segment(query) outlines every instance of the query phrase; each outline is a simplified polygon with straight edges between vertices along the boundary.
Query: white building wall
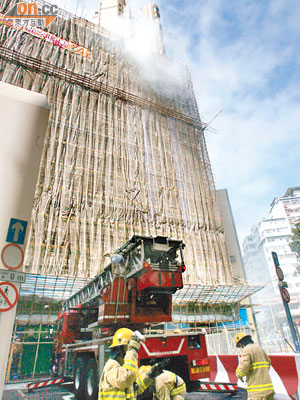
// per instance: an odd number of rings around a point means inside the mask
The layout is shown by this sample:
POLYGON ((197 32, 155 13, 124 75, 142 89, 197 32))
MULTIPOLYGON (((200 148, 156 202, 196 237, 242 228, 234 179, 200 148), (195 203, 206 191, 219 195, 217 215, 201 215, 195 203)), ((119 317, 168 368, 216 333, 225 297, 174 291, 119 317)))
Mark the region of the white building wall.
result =
POLYGON ((99 10, 95 12, 92 18, 93 23, 100 26, 108 31, 116 34, 130 43, 130 47, 135 47, 137 52, 139 49, 140 43, 151 51, 160 54, 165 54, 165 50, 159 9, 157 5, 153 3, 144 4, 134 3, 130 5, 126 3, 126 0, 100 0, 99 10))
MULTIPOLYGON (((227 189, 218 189, 217 192, 217 196, 221 212, 222 219, 223 221, 226 240, 227 247, 232 265, 234 280, 239 281, 245 282, 246 278, 241 251, 236 229, 229 198, 227 189)), ((249 298, 247 298, 242 304, 247 307, 247 313, 249 322, 249 326, 251 329, 251 333, 256 341, 257 339, 252 311, 253 310, 249 307, 250 303, 249 298)))
MULTIPOLYGON (((0 269, 8 271, 9 266, 20 273, 23 269, 23 263, 22 256, 26 242, 26 235, 23 242, 18 240, 18 236, 12 240, 7 239, 8 230, 12 219, 29 223, 34 201, 34 196, 44 142, 48 123, 49 111, 49 106, 44 95, 23 89, 0 81, 0 117, 1 121, 0 130, 0 183, 2 191, 0 201, 0 248, 1 254, 0 269), (6 248, 6 259, 7 265, 4 261, 4 252, 6 248)), ((9 302, 5 302, 2 295, 1 307, 4 312, 0 312, 0 327, 1 335, 0 358, 0 398, 2 398, 3 386, 5 380, 6 366, 8 359, 17 305, 8 310, 9 302)), ((17 301, 21 283, 15 282, 10 287, 6 286, 6 293, 11 302, 17 301)))
MULTIPOLYGON (((300 275, 296 273, 297 259, 295 253, 291 251, 289 244, 291 240, 293 222, 300 218, 300 190, 296 190, 292 191, 291 188, 286 191, 291 195, 277 198, 272 202, 268 217, 261 220, 256 226, 252 227, 251 234, 247 236, 243 243, 243 249, 246 272, 248 278, 252 281, 258 280, 272 286, 274 294, 278 294, 277 279, 271 252, 274 251, 278 254, 280 265, 284 273, 286 282, 288 282, 292 301, 298 301, 300 294, 300 275)), ((300 315, 300 306, 299 308, 299 317, 300 315)))
POLYGON ((118 26, 119 22, 118 17, 123 14, 126 7, 126 0, 100 0, 100 7, 98 11, 97 10, 92 18, 94 23, 110 31, 112 30, 115 31, 116 29, 116 23, 118 26))

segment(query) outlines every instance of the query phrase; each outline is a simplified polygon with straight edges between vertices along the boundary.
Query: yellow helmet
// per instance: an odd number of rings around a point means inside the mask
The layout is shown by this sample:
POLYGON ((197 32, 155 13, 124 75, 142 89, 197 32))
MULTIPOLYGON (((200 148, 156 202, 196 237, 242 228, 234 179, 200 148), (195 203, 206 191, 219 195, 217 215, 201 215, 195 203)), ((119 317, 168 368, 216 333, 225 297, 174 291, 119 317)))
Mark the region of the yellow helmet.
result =
POLYGON ((113 337, 112 344, 109 346, 110 348, 118 346, 127 345, 129 342, 133 333, 133 331, 127 328, 119 328, 115 333, 113 337))
POLYGON ((245 332, 241 332, 237 334, 234 339, 236 346, 236 347, 240 347, 240 344, 239 344, 242 339, 246 337, 251 336, 244 333, 245 332))
POLYGON ((138 379, 141 375, 150 371, 151 367, 150 365, 144 365, 140 367, 137 372, 136 378, 138 379))

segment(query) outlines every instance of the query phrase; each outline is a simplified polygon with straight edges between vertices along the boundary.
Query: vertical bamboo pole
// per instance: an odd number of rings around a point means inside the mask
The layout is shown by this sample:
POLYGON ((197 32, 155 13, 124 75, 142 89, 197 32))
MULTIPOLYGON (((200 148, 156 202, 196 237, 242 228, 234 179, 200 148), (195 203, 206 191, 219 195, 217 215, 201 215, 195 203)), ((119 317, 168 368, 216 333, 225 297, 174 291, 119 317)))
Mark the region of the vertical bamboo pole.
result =
POLYGON ((35 357, 33 370, 32 375, 33 379, 35 375, 36 365, 38 354, 40 342, 41 328, 41 321, 40 323, 38 335, 38 339, 36 351, 35 357))
POLYGON ((10 373, 12 360, 13 356, 14 347, 16 334, 17 324, 17 322, 15 322, 15 324, 13 334, 13 340, 11 344, 9 358, 6 374, 5 381, 6 384, 9 379, 10 373))
POLYGON ((267 341, 265 332, 263 323, 261 323, 261 326, 263 333, 265 344, 266 350, 267 348, 267 353, 269 353, 269 349, 267 341))
POLYGON ((284 341, 284 336, 283 334, 281 325, 279 323, 279 328, 281 336, 282 341, 284 348, 285 352, 287 353, 289 352, 287 347, 286 344, 285 339, 284 341))

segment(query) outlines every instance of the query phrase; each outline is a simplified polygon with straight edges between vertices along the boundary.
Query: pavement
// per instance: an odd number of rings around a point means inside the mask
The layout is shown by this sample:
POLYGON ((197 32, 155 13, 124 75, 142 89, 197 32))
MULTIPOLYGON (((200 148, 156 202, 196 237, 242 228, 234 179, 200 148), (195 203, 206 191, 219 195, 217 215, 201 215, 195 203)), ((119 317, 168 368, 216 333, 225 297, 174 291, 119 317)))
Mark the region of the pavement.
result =
POLYGON ((4 390, 2 400, 71 400, 75 400, 75 396, 72 392, 72 383, 68 382, 63 384, 51 386, 34 390, 35 391, 28 392, 26 387, 27 382, 23 382, 19 383, 13 383, 4 385, 4 390))
MULTIPOLYGON (((43 388, 37 389, 31 392, 27 392, 27 382, 21 382, 19 383, 12 383, 4 385, 4 390, 2 400, 76 400, 75 396, 72 392, 72 382, 63 383, 59 385, 55 385, 43 388)), ((186 394, 185 400, 223 400, 227 399, 238 400, 247 400, 247 395, 246 390, 241 389, 234 395, 227 393, 205 393, 195 392, 186 394)), ((290 396, 279 395, 275 395, 275 400, 290 400, 290 396)))
MULTIPOLYGON (((74 395, 72 392, 72 382, 70 382, 58 385, 55 385, 43 388, 37 389, 31 392, 27 392, 27 382, 21 382, 19 383, 11 383, 5 385, 2 400, 72 400, 76 400, 74 395)), ((212 394, 195 392, 186 394, 186 400, 219 400, 223 399, 242 400, 247 400, 247 395, 245 391, 241 390, 237 395, 233 397, 229 394, 218 394, 216 393, 212 394)))
POLYGON ((244 390, 239 390, 237 394, 233 395, 229 393, 212 393, 214 394, 208 393, 202 393, 198 392, 188 393, 185 396, 185 400, 221 400, 225 399, 240 400, 246 400, 247 398, 247 392, 244 390))

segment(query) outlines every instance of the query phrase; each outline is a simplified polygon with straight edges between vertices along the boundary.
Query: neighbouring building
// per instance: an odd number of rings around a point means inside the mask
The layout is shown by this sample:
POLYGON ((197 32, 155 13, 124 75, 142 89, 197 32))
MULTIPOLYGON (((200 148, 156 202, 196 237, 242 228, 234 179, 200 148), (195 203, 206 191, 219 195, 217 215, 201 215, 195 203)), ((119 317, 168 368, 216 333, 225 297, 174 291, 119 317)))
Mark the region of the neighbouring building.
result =
POLYGON ((271 253, 273 251, 277 253, 281 269, 283 270, 285 282, 287 282, 291 300, 289 304, 292 315, 296 324, 300 323, 300 276, 296 269, 298 264, 296 253, 292 252, 289 245, 291 238, 294 223, 300 218, 300 187, 292 187, 287 189, 284 195, 276 198, 272 201, 268 215, 251 228, 251 232, 245 239, 243 243, 244 264, 248 281, 253 283, 258 282, 266 285, 264 289, 252 297, 253 303, 257 304, 256 308, 258 325, 260 325, 260 335, 269 337, 269 343, 270 347, 275 347, 274 338, 277 334, 281 339, 285 338, 289 335, 286 323, 285 313, 283 308, 278 286, 278 281, 271 253), (274 328, 270 331, 270 325, 274 328))

